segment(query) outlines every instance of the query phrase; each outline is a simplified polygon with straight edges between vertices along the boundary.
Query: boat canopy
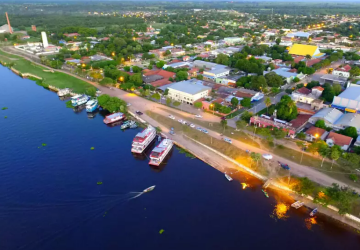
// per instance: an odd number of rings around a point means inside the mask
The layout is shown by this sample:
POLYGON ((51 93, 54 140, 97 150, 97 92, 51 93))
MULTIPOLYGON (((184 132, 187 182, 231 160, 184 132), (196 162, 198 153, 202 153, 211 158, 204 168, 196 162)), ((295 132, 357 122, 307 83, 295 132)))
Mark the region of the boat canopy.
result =
POLYGON ((123 113, 117 112, 119 113, 115 113, 107 116, 106 118, 111 118, 109 119, 115 118, 119 116, 123 116, 123 113))

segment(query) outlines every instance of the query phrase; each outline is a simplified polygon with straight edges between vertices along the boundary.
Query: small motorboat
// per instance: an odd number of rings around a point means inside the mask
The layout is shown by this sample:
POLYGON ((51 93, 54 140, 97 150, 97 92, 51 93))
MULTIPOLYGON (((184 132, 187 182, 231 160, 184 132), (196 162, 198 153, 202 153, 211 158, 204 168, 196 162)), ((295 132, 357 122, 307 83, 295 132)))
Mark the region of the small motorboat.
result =
POLYGON ((131 121, 130 124, 130 126, 129 126, 131 129, 136 128, 138 127, 137 123, 135 121, 131 121))
POLYGON ((232 181, 234 179, 232 177, 225 173, 225 176, 228 181, 232 181))
POLYGON ((304 204, 304 203, 300 201, 298 201, 294 202, 292 205, 291 203, 291 207, 295 207, 293 208, 297 209, 303 206, 304 204))
POLYGON ((150 192, 150 191, 154 190, 155 186, 156 185, 152 186, 151 186, 143 190, 144 193, 150 192))
POLYGON ((121 129, 125 129, 129 127, 130 126, 130 122, 129 121, 125 121, 121 126, 121 129))
POLYGON ((264 190, 262 188, 262 191, 267 198, 269 198, 269 197, 268 193, 264 190))
POLYGON ((312 210, 310 214, 311 218, 312 217, 318 212, 318 209, 316 208, 312 210))

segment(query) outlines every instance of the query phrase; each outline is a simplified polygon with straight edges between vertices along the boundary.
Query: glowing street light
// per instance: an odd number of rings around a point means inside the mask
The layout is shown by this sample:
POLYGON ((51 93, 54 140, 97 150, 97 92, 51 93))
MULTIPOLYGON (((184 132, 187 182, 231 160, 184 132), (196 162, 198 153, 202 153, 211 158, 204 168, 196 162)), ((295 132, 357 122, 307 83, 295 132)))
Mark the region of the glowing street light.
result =
POLYGON ((121 83, 122 82, 124 81, 124 77, 122 76, 121 75, 119 79, 121 83))
POLYGON ((315 137, 318 138, 319 136, 319 134, 315 134, 315 137))
POLYGON ((137 40, 135 39, 137 38, 133 37, 133 41, 137 40))
POLYGON ((213 108, 213 114, 214 116, 214 110, 213 106, 214 108, 214 104, 210 104, 210 108, 213 108))
POLYGON ((114 57, 115 56, 115 52, 113 52, 110 54, 114 57))

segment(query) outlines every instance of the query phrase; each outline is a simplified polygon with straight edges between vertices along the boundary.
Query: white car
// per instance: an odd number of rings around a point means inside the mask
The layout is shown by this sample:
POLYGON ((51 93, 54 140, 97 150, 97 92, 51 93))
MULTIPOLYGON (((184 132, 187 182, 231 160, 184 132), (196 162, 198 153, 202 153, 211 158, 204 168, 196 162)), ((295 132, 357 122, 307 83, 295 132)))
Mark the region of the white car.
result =
POLYGON ((183 123, 183 120, 181 119, 178 120, 179 123, 183 123))
POLYGON ((185 120, 181 122, 183 123, 181 124, 187 125, 189 123, 185 121, 185 120))
POLYGON ((196 118, 202 118, 202 116, 200 115, 195 115, 196 118))
POLYGON ((172 115, 167 116, 171 119, 175 120, 175 117, 172 115))
POLYGON ((191 129, 192 128, 195 128, 195 125, 194 124, 190 124, 191 129))
POLYGON ((128 107, 131 106, 130 102, 129 104, 128 102, 126 106, 128 107))
POLYGON ((263 154, 263 158, 267 160, 269 160, 273 159, 273 156, 270 154, 263 154))
POLYGON ((224 138, 224 141, 229 143, 232 144, 232 140, 228 138, 224 138))

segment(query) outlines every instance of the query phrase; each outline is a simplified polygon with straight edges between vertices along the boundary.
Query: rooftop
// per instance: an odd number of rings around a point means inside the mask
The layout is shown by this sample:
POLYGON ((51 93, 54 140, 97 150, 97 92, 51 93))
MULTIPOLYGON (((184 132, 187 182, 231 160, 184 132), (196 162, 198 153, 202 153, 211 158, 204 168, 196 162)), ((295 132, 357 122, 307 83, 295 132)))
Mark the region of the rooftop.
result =
POLYGON ((298 44, 294 44, 290 50, 289 53, 290 54, 305 56, 307 55, 314 56, 314 55, 319 53, 318 47, 313 45, 298 44))
POLYGON ((334 143, 335 144, 339 146, 350 145, 353 138, 343 135, 336 133, 331 131, 328 136, 327 139, 332 139, 334 143))
POLYGON ((342 112, 334 108, 326 108, 322 109, 318 112, 311 117, 313 117, 323 119, 328 121, 329 123, 334 124, 343 114, 342 112))
POLYGON ((204 91, 210 91, 211 89, 211 87, 204 86, 202 81, 201 80, 191 79, 192 80, 187 80, 178 82, 173 84, 169 87, 167 88, 194 95, 204 91))
POLYGON ((321 137, 324 133, 328 132, 324 129, 313 126, 309 128, 305 133, 313 136, 314 137, 321 137))

